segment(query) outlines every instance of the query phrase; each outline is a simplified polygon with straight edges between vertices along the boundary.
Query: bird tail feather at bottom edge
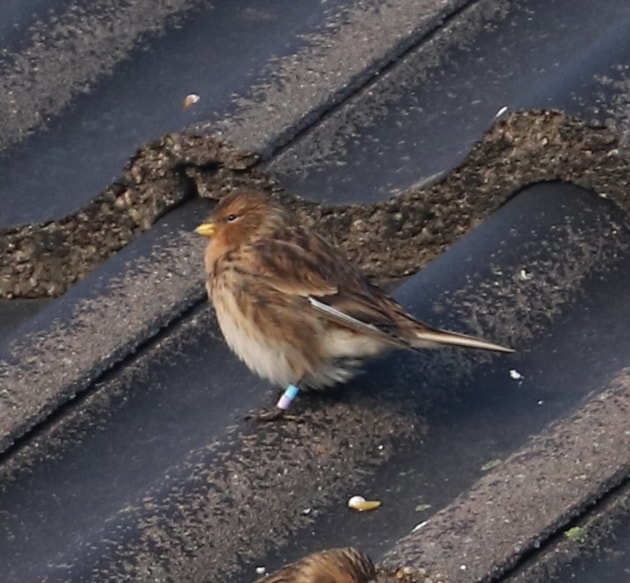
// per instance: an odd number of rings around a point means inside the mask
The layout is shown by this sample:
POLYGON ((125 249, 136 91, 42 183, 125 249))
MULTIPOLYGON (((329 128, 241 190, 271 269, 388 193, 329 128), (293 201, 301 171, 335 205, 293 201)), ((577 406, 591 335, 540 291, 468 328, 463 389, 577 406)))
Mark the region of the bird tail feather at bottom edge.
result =
POLYGON ((457 333, 434 329, 436 330, 428 330, 417 332, 417 339, 413 343, 414 348, 420 348, 434 347, 448 345, 494 351, 506 353, 514 353, 513 349, 481 339, 457 333))

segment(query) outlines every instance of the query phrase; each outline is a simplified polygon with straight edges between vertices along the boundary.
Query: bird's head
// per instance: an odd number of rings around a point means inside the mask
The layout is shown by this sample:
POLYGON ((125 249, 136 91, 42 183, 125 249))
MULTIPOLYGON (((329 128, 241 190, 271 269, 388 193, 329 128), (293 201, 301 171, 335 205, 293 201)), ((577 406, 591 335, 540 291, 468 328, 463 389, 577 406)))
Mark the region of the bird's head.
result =
POLYGON ((237 191, 221 199, 207 220, 196 228, 195 232, 200 235, 212 239, 213 245, 219 245, 225 249, 233 249, 253 239, 258 235, 269 230, 278 220, 282 221, 286 220, 285 212, 278 206, 264 193, 252 191, 237 191))

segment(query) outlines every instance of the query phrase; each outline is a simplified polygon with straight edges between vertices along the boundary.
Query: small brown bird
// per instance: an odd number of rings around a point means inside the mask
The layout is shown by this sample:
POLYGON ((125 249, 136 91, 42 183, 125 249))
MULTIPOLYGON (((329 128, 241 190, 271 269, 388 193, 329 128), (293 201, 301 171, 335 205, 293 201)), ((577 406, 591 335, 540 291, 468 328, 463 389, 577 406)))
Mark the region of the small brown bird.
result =
POLYGON ((221 199, 206 222, 196 229, 197 234, 210 238, 205 254, 208 294, 214 305, 221 330, 230 348, 253 372, 270 381, 288 389, 271 418, 277 417, 297 394, 297 388, 322 389, 348 380, 358 372, 364 360, 394 349, 421 349, 446 345, 452 345, 505 352, 513 350, 485 340, 432 328, 408 315, 398 303, 370 281, 336 249, 314 233, 299 225, 285 209, 261 192, 237 191, 221 199))
POLYGON ((361 551, 350 547, 320 551, 309 555, 300 560, 290 564, 269 575, 257 580, 256 583, 366 583, 373 580, 375 576, 375 568, 369 557, 361 551))

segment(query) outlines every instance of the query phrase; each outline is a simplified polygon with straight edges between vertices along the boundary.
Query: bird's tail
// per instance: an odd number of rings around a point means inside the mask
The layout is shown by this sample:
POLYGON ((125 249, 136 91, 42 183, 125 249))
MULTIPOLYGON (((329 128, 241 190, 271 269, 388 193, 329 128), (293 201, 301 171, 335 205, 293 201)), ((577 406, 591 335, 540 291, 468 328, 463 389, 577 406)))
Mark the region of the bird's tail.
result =
POLYGON ((429 328, 423 326, 423 329, 416 331, 416 337, 411 343, 414 348, 425 348, 449 345, 487 350, 508 353, 514 352, 513 349, 475 337, 443 330, 429 328))

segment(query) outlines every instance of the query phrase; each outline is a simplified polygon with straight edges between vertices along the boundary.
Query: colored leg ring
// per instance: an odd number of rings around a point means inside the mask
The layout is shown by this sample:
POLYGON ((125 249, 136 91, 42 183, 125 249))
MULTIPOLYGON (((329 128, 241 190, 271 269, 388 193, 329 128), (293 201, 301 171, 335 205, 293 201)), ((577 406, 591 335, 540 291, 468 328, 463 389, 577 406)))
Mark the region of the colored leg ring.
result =
POLYGON ((297 396, 300 389, 294 385, 290 384, 280 398, 277 404, 277 407, 283 410, 288 410, 292 402, 297 396))

